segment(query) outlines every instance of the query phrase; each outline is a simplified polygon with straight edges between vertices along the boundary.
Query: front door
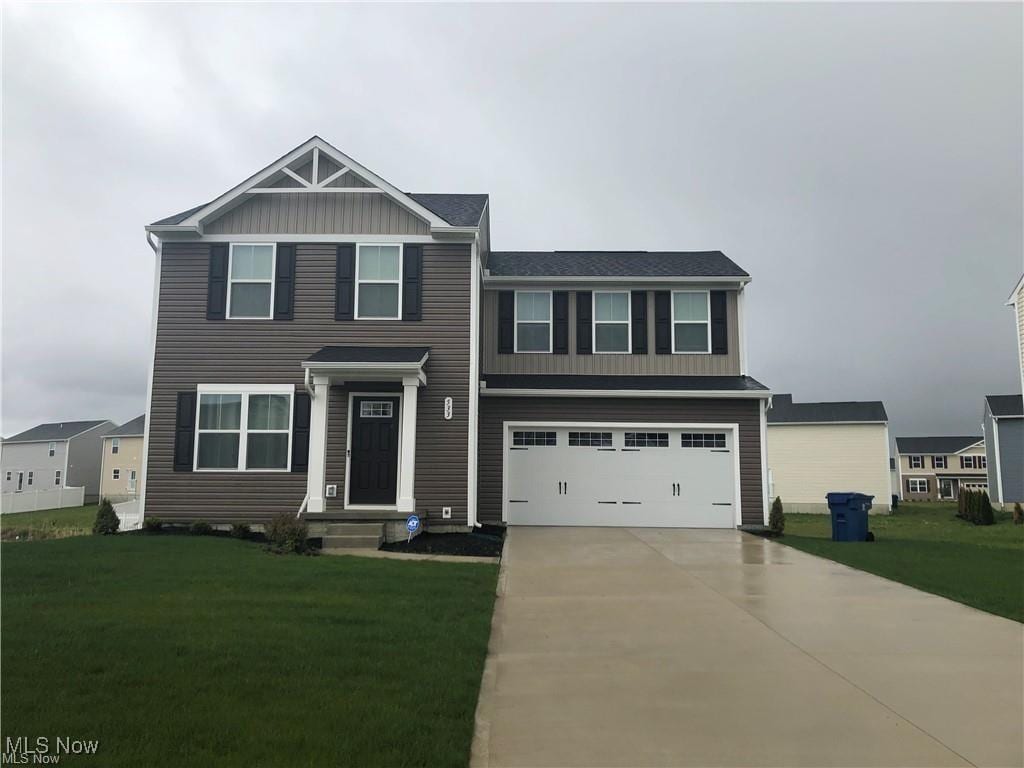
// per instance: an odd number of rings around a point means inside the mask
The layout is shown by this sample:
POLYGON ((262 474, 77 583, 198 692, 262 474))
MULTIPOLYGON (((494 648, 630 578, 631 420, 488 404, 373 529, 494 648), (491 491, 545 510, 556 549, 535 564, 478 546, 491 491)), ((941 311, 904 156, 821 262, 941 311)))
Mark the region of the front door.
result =
POLYGON ((957 496, 958 484, 956 480, 944 478, 940 478, 939 483, 939 495, 941 499, 950 499, 955 500, 957 496))
POLYGON ((350 468, 348 499, 349 505, 393 505, 396 501, 397 482, 399 397, 358 396, 353 398, 350 468))

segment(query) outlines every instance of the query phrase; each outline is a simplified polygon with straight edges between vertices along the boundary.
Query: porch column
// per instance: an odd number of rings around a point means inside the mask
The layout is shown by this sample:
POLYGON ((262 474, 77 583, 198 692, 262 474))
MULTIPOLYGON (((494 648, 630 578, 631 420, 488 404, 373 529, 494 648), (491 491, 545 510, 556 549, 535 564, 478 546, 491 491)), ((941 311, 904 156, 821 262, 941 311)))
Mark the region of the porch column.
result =
POLYGON ((324 501, 325 469, 329 381, 327 377, 313 376, 313 394, 311 406, 308 469, 307 474, 307 491, 308 497, 307 512, 312 513, 323 513, 325 508, 324 501))
POLYGON ((412 514, 415 510, 415 493, 414 489, 416 444, 417 404, 418 389, 420 383, 419 376, 403 377, 403 396, 401 410, 401 453, 399 465, 399 490, 397 504, 397 511, 412 514))

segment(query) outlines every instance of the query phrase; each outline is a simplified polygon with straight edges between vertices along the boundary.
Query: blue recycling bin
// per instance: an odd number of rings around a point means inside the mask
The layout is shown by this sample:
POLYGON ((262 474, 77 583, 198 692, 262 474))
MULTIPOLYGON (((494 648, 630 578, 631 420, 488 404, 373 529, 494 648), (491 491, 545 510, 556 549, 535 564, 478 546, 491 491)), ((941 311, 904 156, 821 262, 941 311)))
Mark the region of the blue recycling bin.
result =
POLYGON ((832 541, 850 541, 863 542, 867 540, 868 534, 868 511, 872 505, 873 496, 855 492, 829 492, 826 497, 831 517, 832 541))

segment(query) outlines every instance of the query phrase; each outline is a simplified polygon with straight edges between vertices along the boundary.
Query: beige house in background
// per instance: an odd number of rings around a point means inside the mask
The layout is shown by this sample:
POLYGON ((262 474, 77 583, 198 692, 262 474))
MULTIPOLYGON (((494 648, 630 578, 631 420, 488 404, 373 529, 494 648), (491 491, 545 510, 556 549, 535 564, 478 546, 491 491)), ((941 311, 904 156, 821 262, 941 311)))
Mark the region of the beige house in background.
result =
POLYGON ((106 498, 113 502, 125 501, 137 498, 140 485, 139 480, 141 473, 145 414, 135 418, 104 436, 102 448, 102 461, 100 479, 100 498, 106 498))
POLYGON ((986 444, 982 436, 934 436, 930 437, 896 437, 898 459, 897 467, 900 479, 900 498, 909 501, 953 501, 957 499, 961 490, 988 491, 986 444))
POLYGON ((794 403, 790 394, 774 395, 767 416, 767 447, 770 498, 781 497, 785 510, 792 512, 828 513, 826 493, 854 491, 874 496, 872 511, 891 512, 891 487, 887 415, 881 401, 794 403))

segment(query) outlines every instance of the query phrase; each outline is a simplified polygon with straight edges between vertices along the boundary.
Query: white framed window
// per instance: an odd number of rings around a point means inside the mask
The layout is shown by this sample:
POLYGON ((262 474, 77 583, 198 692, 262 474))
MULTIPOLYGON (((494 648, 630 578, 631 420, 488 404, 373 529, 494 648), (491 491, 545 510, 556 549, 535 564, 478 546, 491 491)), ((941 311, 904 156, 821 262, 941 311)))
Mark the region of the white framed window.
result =
POLYGON ((673 291, 671 312, 672 318, 672 353, 689 354, 709 354, 711 350, 710 343, 710 295, 708 291, 673 291))
POLYGON ((129 471, 128 486, 128 490, 133 492, 136 490, 137 482, 137 471, 133 469, 129 471))
POLYGON ((48 457, 55 457, 55 442, 48 442, 48 457))
POLYGON ((120 478, 120 469, 118 468, 113 468, 112 471, 112 479, 117 482, 120 478))
POLYGON ((553 324, 552 319, 552 291, 516 291, 514 312, 515 342, 514 352, 519 353, 550 353, 552 349, 553 324))
POLYGON ((394 401, 364 401, 360 401, 360 418, 392 418, 394 401))
POLYGON ((61 477, 62 473, 61 470, 55 470, 54 484, 56 488, 61 486, 61 477))
POLYGON ((27 485, 31 486, 33 483, 33 479, 34 475, 33 471, 29 471, 27 474, 27 485))
POLYGON ((115 455, 119 453, 119 438, 111 438, 111 454, 115 455))
POLYGON ((908 485, 909 492, 914 493, 928 493, 928 480, 923 478, 909 478, 908 485))
POLYGON ((402 278, 402 244, 357 244, 356 260, 355 319, 401 320, 402 278))
POLYGON ((198 385, 199 403, 197 410, 194 471, 290 471, 294 385, 198 385))
POLYGON ((276 245, 272 243, 266 244, 230 243, 227 301, 227 318, 232 319, 272 319, 276 257, 276 245))
POLYGON ((6 473, 6 481, 11 481, 12 477, 12 473, 9 471, 7 472, 6 473))
POLYGON ((917 455, 910 455, 909 458, 909 465, 911 469, 919 469, 923 468, 923 456, 917 455))
POLYGON ((932 467, 936 469, 947 469, 947 456, 932 456, 932 467))
POLYGON ((594 291, 593 347, 594 353, 631 353, 630 315, 630 295, 628 291, 594 291))

